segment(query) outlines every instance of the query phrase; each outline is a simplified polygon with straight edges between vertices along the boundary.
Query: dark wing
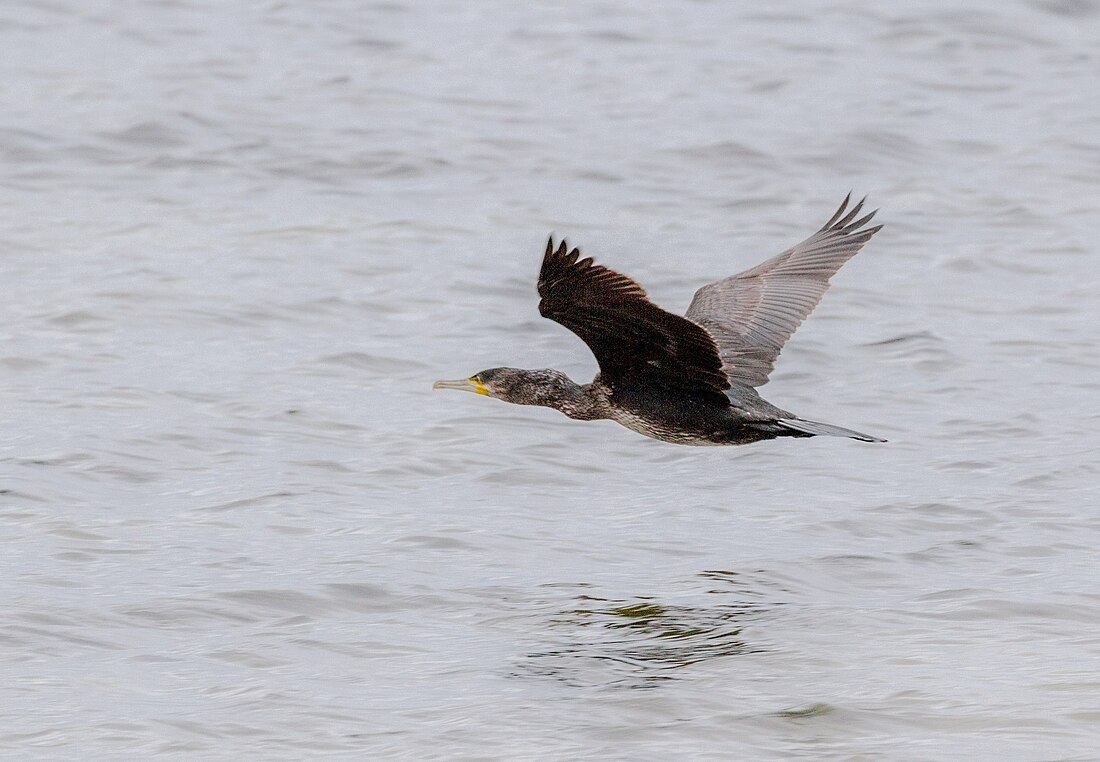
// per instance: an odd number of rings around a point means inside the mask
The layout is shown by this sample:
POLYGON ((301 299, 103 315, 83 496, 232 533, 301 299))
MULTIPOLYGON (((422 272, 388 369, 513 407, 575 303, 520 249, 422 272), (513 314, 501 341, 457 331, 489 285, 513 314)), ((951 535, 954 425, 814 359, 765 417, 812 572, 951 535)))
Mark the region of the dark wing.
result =
POLYGON ((592 258, 579 259, 579 249, 569 250, 565 240, 555 250, 552 237, 547 246, 538 281, 540 314, 570 329, 587 344, 598 362, 602 378, 613 388, 627 382, 694 392, 722 392, 729 387, 714 340, 703 328, 687 319, 665 311, 649 301, 643 288, 632 279, 593 262, 592 258))
POLYGON ((828 288, 829 280, 843 264, 853 257, 881 226, 864 228, 876 212, 855 219, 864 205, 862 200, 846 213, 850 193, 832 218, 815 234, 780 255, 746 271, 700 288, 686 312, 686 317, 707 329, 717 343, 725 372, 731 380, 755 387, 765 384, 783 345, 818 303, 828 288))

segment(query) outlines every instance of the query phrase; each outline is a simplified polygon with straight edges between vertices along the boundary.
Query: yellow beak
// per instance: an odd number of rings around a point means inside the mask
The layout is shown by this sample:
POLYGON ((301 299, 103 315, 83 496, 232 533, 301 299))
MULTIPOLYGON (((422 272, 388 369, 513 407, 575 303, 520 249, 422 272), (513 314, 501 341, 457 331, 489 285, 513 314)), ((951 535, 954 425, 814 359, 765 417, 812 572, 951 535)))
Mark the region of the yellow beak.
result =
POLYGON ((460 380, 444 380, 436 381, 433 385, 433 389, 448 389, 473 392, 479 394, 489 396, 489 391, 476 377, 460 380))

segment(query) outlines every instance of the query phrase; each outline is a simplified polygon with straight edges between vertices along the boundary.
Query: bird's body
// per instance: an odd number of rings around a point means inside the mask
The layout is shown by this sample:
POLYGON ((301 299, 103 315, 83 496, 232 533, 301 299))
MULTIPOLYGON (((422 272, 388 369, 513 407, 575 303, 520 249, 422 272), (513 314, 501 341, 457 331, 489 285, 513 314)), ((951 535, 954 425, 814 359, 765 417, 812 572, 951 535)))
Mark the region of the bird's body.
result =
POLYGON ((515 404, 551 407, 576 420, 612 420, 627 428, 649 437, 672 443, 698 445, 743 444, 783 436, 809 436, 813 435, 775 424, 776 419, 795 417, 763 401, 750 387, 727 391, 724 402, 687 393, 669 395, 650 387, 625 384, 613 389, 598 374, 591 384, 579 385, 555 369, 527 370, 499 368, 477 374, 483 384, 502 384, 508 391, 507 400, 515 404))
POLYGON ((592 383, 580 386, 557 370, 490 369, 465 380, 436 382, 436 387, 473 391, 517 404, 548 406, 578 420, 609 419, 651 438, 678 444, 705 445, 744 444, 777 437, 842 436, 868 441, 884 441, 840 427, 801 419, 763 400, 754 388, 765 383, 783 344, 825 293, 829 279, 880 227, 864 228, 874 212, 856 220, 863 202, 847 212, 848 198, 824 227, 802 243, 752 269, 700 288, 683 318, 653 305, 636 281, 580 257, 578 250, 549 242, 539 277, 540 313, 572 330, 592 349, 601 369, 592 383))

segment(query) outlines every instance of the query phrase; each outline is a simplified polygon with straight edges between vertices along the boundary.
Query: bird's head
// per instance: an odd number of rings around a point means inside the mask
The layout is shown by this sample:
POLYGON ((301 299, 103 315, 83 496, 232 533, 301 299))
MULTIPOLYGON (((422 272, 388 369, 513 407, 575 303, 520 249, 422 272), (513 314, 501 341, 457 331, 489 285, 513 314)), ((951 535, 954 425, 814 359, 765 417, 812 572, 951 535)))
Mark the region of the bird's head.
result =
POLYGON ((553 369, 533 370, 502 367, 484 370, 466 379, 436 381, 433 385, 433 389, 449 389, 472 392, 516 404, 537 405, 550 405, 554 399, 562 397, 566 390, 577 387, 562 373, 553 369))

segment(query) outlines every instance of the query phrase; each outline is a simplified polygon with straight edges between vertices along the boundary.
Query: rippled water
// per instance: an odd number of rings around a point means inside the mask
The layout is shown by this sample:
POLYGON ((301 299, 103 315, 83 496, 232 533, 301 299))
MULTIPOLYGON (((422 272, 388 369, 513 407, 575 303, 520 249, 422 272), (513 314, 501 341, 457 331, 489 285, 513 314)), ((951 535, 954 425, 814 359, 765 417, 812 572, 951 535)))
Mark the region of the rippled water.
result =
POLYGON ((1094 0, 885 4, 828 0, 776 6, 696 2, 613 4, 500 3, 78 3, 10 3, 1 8, 0 253, 6 290, 0 325, 0 524, 4 546, 0 754, 14 758, 366 758, 1095 759, 1100 753, 1100 512, 1098 494, 1100 99, 1095 98, 1100 7, 1094 0), (538 316, 533 281, 549 230, 639 279, 661 305, 683 310, 696 286, 770 257, 821 224, 849 189, 870 193, 885 225, 787 347, 765 396, 796 413, 889 437, 882 447, 835 439, 779 440, 741 448, 683 448, 645 439, 609 422, 578 424, 549 411, 430 391, 431 381, 499 365, 559 368, 585 382, 595 363, 578 339, 538 316))

